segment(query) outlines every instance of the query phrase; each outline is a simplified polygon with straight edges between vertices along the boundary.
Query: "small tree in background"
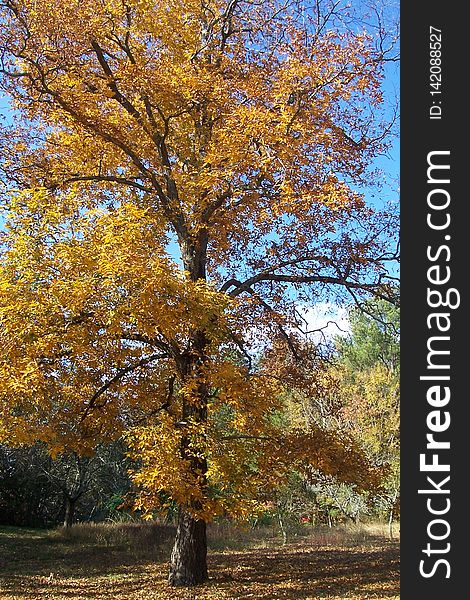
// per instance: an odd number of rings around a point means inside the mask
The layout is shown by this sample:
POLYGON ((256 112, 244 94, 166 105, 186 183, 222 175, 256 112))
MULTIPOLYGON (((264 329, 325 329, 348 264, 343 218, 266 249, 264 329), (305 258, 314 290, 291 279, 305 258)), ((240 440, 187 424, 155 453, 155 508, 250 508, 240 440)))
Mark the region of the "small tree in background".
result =
POLYGON ((122 444, 116 443, 105 446, 98 446, 93 457, 84 457, 62 454, 53 459, 44 444, 14 448, 4 445, 0 446, 0 524, 43 527, 56 525, 61 522, 67 526, 73 524, 74 518, 80 521, 101 520, 123 515, 117 509, 123 502, 131 486, 128 474, 130 463, 126 458, 122 444), (67 498, 73 506, 66 510, 67 498))
POLYGON ((362 308, 354 307, 349 311, 350 335, 335 337, 328 356, 320 352, 320 346, 313 341, 297 340, 294 354, 302 359, 297 361, 282 341, 265 355, 265 360, 272 375, 284 383, 282 422, 286 428, 295 424, 300 427, 319 427, 336 432, 340 438, 346 431, 362 446, 372 464, 384 471, 384 477, 380 490, 373 487, 359 492, 354 487, 336 482, 317 471, 306 471, 303 476, 294 474, 280 492, 282 507, 291 506, 291 517, 297 518, 303 510, 307 513, 334 510, 340 518, 356 521, 371 511, 373 501, 375 511, 386 511, 391 530, 392 521, 399 515, 400 406, 399 401, 399 312, 395 306, 382 300, 369 300, 362 308))
POLYGON ((339 391, 343 406, 342 418, 356 439, 360 440, 367 453, 376 465, 386 465, 389 470, 389 475, 384 486, 382 499, 386 506, 391 531, 392 522, 399 514, 400 491, 399 476, 400 444, 400 404, 399 383, 400 374, 399 335, 400 329, 398 308, 383 301, 375 300, 367 303, 367 312, 353 310, 351 314, 351 336, 347 338, 338 338, 339 364, 336 375, 340 382, 339 391))

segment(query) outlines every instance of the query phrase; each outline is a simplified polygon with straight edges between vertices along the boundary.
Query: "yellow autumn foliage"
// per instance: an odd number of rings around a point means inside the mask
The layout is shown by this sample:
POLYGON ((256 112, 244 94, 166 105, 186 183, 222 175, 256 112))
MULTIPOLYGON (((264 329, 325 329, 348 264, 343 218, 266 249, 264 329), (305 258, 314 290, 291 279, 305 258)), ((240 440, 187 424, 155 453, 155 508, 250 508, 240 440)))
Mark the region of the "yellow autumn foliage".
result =
POLYGON ((141 463, 133 478, 144 491, 137 505, 146 513, 173 500, 192 514, 207 520, 224 511, 244 515, 298 463, 365 486, 367 463, 355 444, 320 429, 282 431, 274 417, 282 407, 283 384, 256 360, 259 353, 276 347, 273 338, 290 336, 295 305, 302 293, 318 299, 326 288, 389 295, 381 257, 395 227, 388 214, 373 213, 355 189, 364 180, 370 160, 386 147, 380 115, 382 57, 370 35, 346 30, 337 32, 311 17, 307 42, 304 18, 274 0, 262 3, 182 0, 0 0, 1 87, 10 100, 15 117, 0 131, 1 170, 7 183, 0 196, 7 209, 6 233, 2 237, 0 275, 0 442, 18 445, 44 441, 54 456, 66 450, 89 455, 99 443, 125 435, 132 455, 141 463))

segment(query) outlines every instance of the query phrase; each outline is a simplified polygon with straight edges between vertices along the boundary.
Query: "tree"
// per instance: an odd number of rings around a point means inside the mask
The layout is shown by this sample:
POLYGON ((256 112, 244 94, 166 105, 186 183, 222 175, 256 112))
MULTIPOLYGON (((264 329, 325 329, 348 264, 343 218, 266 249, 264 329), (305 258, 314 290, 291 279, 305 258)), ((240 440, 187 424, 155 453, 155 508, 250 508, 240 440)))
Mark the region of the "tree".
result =
POLYGON ((399 313, 395 306, 383 301, 375 300, 367 302, 367 312, 350 311, 351 337, 337 339, 339 359, 336 375, 340 383, 338 389, 343 407, 342 416, 343 421, 354 433, 354 437, 361 441, 368 454, 376 465, 387 465, 389 473, 382 490, 382 496, 387 507, 391 534, 392 522, 399 512, 400 491, 399 478, 400 441, 399 348, 399 313))
POLYGON ((391 372, 399 372, 400 358, 399 338, 400 326, 399 313, 395 305, 381 300, 374 300, 366 303, 362 310, 354 308, 349 311, 349 319, 351 327, 351 335, 347 337, 336 337, 336 343, 342 362, 349 367, 351 371, 367 369, 379 364, 391 372))
POLYGON ((170 498, 180 506, 169 580, 174 585, 196 584, 206 579, 206 521, 222 511, 243 513, 252 509, 252 494, 275 485, 299 459, 351 482, 367 475, 364 457, 351 440, 341 442, 320 428, 283 434, 271 416, 279 407, 279 385, 252 355, 279 336, 295 351, 291 338, 298 302, 333 295, 351 294, 358 302, 371 293, 388 299, 392 293, 386 263, 395 256, 389 245, 397 227, 392 215, 370 209, 356 188, 367 179, 370 160, 386 148, 386 129, 380 119, 382 67, 391 48, 381 26, 378 39, 357 28, 350 15, 327 3, 305 11, 302 3, 257 2, 237 0, 97 1, 0 0, 2 29, 0 34, 2 89, 14 101, 15 121, 4 126, 1 144, 10 225, 2 253, 0 335, 6 349, 0 368, 2 436, 19 444, 42 440, 56 453, 66 448, 81 455, 92 452, 95 442, 115 439, 123 432, 142 465, 134 480, 144 488, 139 507, 150 512, 170 498))
POLYGON ((1 445, 0 450, 0 524, 5 525, 27 526, 31 527, 44 526, 54 521, 60 508, 57 491, 52 489, 51 483, 44 468, 47 464, 49 458, 45 449, 37 445, 15 449, 1 445))
POLYGON ((299 510, 308 513, 313 497, 319 506, 329 506, 344 517, 357 521, 365 511, 370 512, 372 504, 380 515, 387 511, 391 530, 392 521, 399 513, 400 490, 399 485, 399 458, 400 454, 399 357, 399 312, 396 306, 380 299, 370 299, 361 307, 349 307, 350 336, 335 336, 333 345, 325 355, 325 344, 303 339, 292 340, 298 360, 282 346, 274 346, 266 355, 264 359, 272 376, 283 382, 286 390, 284 397, 284 423, 295 422, 300 426, 318 426, 338 433, 339 438, 346 429, 361 445, 372 463, 383 470, 384 475, 380 488, 373 487, 359 491, 350 485, 336 482, 320 473, 307 473, 299 478, 291 477, 289 483, 281 490, 283 501, 292 504, 294 497, 299 510))
POLYGON ((93 457, 83 457, 72 454, 62 454, 52 459, 44 444, 14 448, 4 445, 0 446, 0 523, 8 525, 30 526, 52 526, 62 522, 66 526, 71 526, 74 517, 80 521, 116 516, 116 507, 123 504, 126 495, 130 489, 130 480, 127 472, 130 466, 121 443, 116 443, 96 447, 93 457))

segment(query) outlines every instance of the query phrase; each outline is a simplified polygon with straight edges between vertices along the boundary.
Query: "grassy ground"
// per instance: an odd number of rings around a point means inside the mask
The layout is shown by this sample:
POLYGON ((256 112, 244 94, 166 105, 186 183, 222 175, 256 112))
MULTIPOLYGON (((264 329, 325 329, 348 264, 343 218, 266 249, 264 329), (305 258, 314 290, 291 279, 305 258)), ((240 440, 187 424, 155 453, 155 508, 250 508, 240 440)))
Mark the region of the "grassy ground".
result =
POLYGON ((390 542, 383 531, 367 529, 312 529, 309 534, 294 538, 285 545, 268 530, 257 532, 216 527, 210 531, 211 546, 209 557, 210 582, 192 589, 173 589, 166 584, 167 567, 172 531, 159 525, 76 525, 69 531, 46 531, 0 527, 0 600, 28 599, 33 600, 235 600, 239 599, 272 600, 313 600, 326 598, 336 600, 399 599, 398 564, 398 541, 390 542))

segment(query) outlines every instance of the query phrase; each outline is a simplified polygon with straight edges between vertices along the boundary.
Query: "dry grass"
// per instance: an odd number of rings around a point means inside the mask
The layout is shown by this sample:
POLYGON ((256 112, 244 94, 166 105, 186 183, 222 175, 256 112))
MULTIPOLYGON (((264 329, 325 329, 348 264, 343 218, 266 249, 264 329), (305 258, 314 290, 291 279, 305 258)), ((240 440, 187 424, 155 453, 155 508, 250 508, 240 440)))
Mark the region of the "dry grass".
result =
POLYGON ((0 599, 5 600, 27 599, 32 600, 235 600, 239 599, 272 600, 314 600, 327 598, 333 600, 399 599, 398 564, 398 542, 386 540, 386 529, 370 528, 310 528, 302 535, 283 545, 274 530, 253 531, 224 525, 212 526, 210 533, 209 569, 211 578, 207 584, 191 589, 172 589, 166 584, 167 564, 173 531, 165 526, 153 524, 120 524, 116 525, 79 525, 68 531, 43 531, 13 528, 0 528, 0 599))

